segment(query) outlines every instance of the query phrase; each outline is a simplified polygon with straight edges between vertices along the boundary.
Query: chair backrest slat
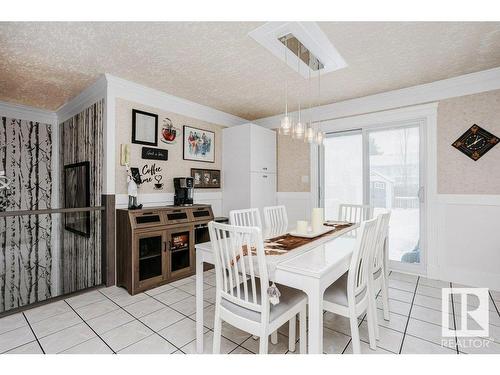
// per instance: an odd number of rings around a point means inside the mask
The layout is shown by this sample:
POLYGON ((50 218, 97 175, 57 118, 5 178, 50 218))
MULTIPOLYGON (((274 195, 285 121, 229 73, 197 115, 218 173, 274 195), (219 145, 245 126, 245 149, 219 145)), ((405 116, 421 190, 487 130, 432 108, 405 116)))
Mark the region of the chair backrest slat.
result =
POLYGON ((288 218, 286 208, 285 205, 264 207, 264 221, 266 229, 270 235, 278 234, 286 232, 288 227, 288 218))
POLYGON ((358 236, 351 260, 348 276, 348 288, 347 286, 348 297, 354 299, 368 288, 368 284, 371 280, 368 276, 372 270, 374 253, 377 230, 377 219, 372 219, 367 221, 363 221, 359 229, 360 232, 358 236))
POLYGON ((385 259, 385 253, 384 255, 385 248, 385 244, 388 239, 389 229, 389 225, 391 213, 392 212, 388 211, 378 215, 377 231, 377 235, 375 243, 374 267, 373 272, 376 272, 384 266, 385 259))
POLYGON ((364 220, 369 220, 373 218, 373 207, 369 205, 339 204, 338 219, 340 221, 346 221, 355 223, 359 223, 364 220))
POLYGON ((257 227, 262 230, 262 223, 260 213, 258 208, 252 208, 250 209, 234 210, 230 211, 229 216, 231 225, 240 226, 257 227))
POLYGON ((269 301, 267 295, 267 289, 269 285, 268 273, 264 250, 264 245, 260 228, 229 225, 218 223, 211 221, 209 225, 210 238, 213 250, 216 275, 216 303, 220 303, 224 299, 248 309, 261 313, 262 319, 269 319, 269 301), (256 264, 258 272, 256 272, 256 264))

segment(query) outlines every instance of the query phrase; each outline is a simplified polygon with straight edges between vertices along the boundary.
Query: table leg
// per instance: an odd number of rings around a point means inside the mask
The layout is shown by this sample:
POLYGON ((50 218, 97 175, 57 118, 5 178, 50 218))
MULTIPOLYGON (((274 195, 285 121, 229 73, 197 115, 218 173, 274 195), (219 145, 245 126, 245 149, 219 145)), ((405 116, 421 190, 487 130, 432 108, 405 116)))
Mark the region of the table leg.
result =
POLYGON ((203 274, 204 276, 203 267, 204 265, 202 256, 200 252, 196 252, 196 347, 197 353, 201 354, 204 352, 203 343, 203 324, 204 320, 203 313, 203 274))
POLYGON ((320 288, 318 284, 316 287, 310 289, 308 293, 308 312, 309 322, 308 343, 309 347, 308 354, 322 354, 323 350, 323 306, 322 293, 320 293, 320 288))

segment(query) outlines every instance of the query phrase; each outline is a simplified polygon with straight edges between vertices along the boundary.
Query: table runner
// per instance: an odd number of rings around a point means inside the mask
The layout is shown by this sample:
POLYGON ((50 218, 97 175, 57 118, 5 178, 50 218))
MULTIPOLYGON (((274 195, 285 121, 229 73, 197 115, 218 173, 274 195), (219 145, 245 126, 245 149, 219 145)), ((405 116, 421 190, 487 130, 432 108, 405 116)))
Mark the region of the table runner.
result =
POLYGON ((264 242, 265 255, 282 255, 292 250, 309 243, 317 240, 321 238, 329 236, 341 230, 351 227, 354 223, 330 224, 325 224, 326 226, 330 226, 333 228, 331 230, 319 236, 312 238, 308 238, 290 235, 289 233, 268 239, 267 238, 264 242))

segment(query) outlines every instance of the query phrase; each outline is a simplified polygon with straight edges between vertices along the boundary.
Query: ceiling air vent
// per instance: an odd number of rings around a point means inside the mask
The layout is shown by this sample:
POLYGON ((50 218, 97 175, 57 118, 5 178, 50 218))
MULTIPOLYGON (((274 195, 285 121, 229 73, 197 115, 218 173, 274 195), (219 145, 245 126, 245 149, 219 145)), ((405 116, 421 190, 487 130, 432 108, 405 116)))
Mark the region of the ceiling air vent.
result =
POLYGON ((348 66, 345 61, 336 49, 331 43, 328 38, 315 22, 268 22, 247 34, 271 52, 282 61, 287 63, 289 67, 298 72, 305 78, 309 77, 310 73, 320 71, 322 75, 348 66))

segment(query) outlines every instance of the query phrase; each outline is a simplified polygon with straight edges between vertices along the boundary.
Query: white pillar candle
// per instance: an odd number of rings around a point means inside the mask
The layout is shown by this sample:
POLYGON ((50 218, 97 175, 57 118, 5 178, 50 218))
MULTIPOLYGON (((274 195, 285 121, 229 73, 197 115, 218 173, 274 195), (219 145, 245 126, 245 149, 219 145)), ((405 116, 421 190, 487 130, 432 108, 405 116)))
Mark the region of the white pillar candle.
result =
POLYGON ((308 232, 308 222, 306 221, 297 221, 297 233, 304 234, 308 232))
POLYGON ((312 213, 312 228, 313 232, 317 232, 321 231, 323 227, 324 219, 323 208, 313 208, 312 213))

